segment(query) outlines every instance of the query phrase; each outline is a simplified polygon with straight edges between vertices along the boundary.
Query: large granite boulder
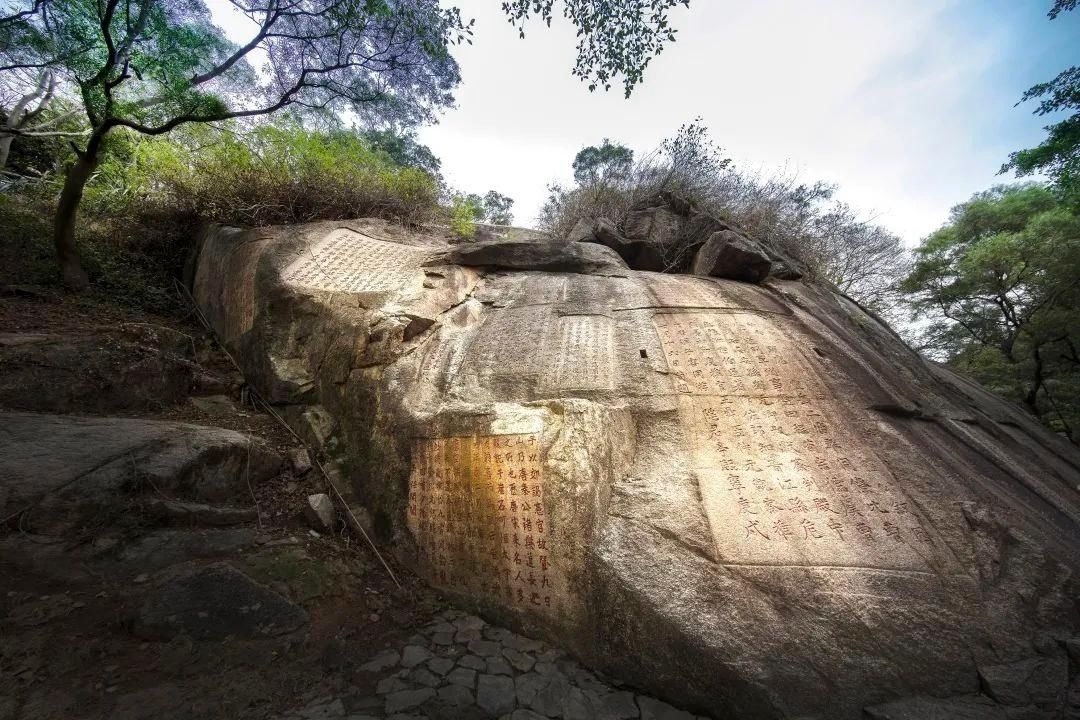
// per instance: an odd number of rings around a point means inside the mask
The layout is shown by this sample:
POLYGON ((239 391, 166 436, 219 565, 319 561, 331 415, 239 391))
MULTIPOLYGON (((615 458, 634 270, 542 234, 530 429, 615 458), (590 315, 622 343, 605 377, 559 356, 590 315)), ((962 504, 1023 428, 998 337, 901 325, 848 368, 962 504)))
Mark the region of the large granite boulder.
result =
POLYGON ((693 274, 753 282, 761 282, 767 278, 772 267, 772 262, 765 250, 757 243, 743 235, 729 230, 725 230, 713 234, 697 252, 692 269, 693 274))
POLYGON ((65 536, 87 527, 99 527, 131 510, 130 503, 134 497, 150 496, 154 513, 175 517, 179 513, 190 513, 189 521, 210 518, 210 524, 228 524, 244 515, 243 511, 215 511, 204 503, 249 503, 251 486, 278 474, 282 458, 263 442, 251 436, 231 430, 180 423, 129 418, 100 418, 0 411, 0 517, 9 520, 22 516, 19 527, 39 534, 65 536))
POLYGON ((929 364, 853 302, 816 284, 771 279, 764 284, 636 271, 530 269, 453 254, 441 240, 378 221, 352 221, 253 231, 213 229, 202 239, 193 293, 252 381, 319 450, 350 504, 368 511, 376 537, 416 572, 467 608, 562 644, 588 663, 632 685, 713 717, 835 719, 914 717, 923 710, 957 707, 988 718, 1059 712, 1076 668, 1065 659, 1076 632, 1080 453, 1023 412, 946 369, 929 364))
POLYGON ((0 408, 50 412, 86 412, 103 413, 134 410, 155 410, 182 401, 206 378, 196 363, 194 342, 191 337, 166 327, 131 323, 105 329, 93 334, 0 333, 0 408))

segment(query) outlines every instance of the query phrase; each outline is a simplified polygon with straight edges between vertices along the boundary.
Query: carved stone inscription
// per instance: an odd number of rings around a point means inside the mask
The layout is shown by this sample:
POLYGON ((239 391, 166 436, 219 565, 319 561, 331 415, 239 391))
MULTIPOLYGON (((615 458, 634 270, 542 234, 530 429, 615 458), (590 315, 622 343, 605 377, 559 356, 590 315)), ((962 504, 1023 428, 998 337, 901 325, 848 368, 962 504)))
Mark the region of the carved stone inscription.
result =
POLYGON ((926 569, 922 558, 932 553, 933 541, 920 522, 910 501, 894 489, 892 476, 863 440, 870 430, 849 427, 813 398, 685 397, 680 400, 681 415, 690 435, 694 462, 700 481, 703 500, 720 556, 727 562, 757 564, 795 564, 867 566, 898 569, 926 569))
POLYGON ((751 310, 786 314, 787 310, 771 296, 752 284, 735 282, 716 282, 702 278, 672 275, 653 275, 648 277, 648 284, 660 307, 673 308, 685 308, 751 310))
POLYGON ((544 375, 544 386, 556 389, 614 389, 614 345, 615 323, 608 317, 596 315, 561 316, 558 320, 557 337, 558 356, 553 372, 544 375))
POLYGON ((496 378, 508 381, 519 387, 527 385, 543 391, 602 390, 614 388, 616 369, 614 358, 615 336, 615 322, 610 318, 600 315, 571 315, 558 317, 548 305, 499 309, 489 316, 468 349, 463 367, 464 371, 486 382, 496 378))
POLYGON ((825 389, 811 367, 768 317, 745 313, 684 313, 656 314, 653 319, 677 390, 682 393, 697 395, 728 395, 774 397, 792 396, 805 397, 825 397, 825 389))
POLYGON ((843 566, 926 571, 934 545, 909 499, 899 492, 889 471, 872 450, 874 431, 868 417, 863 425, 854 423, 834 406, 837 401, 788 339, 766 317, 750 314, 714 313, 657 314, 653 319, 681 396, 679 414, 687 436, 705 510, 721 561, 729 564, 843 566))
POLYGON ((473 342, 469 345, 463 370, 481 378, 506 377, 518 382, 534 380, 542 373, 555 367, 558 356, 556 345, 547 341, 550 329, 557 321, 550 307, 545 306, 508 308, 494 311, 488 316, 473 342))
POLYGON ((374 239, 350 230, 339 229, 308 249, 281 274, 286 283, 327 291, 356 293, 393 291, 403 287, 416 277, 417 269, 427 255, 424 249, 374 239))
POLYGON ((407 521, 428 567, 431 581, 441 587, 506 603, 524 609, 547 611, 557 607, 562 581, 553 565, 550 524, 545 499, 539 435, 533 434, 423 439, 414 440, 407 521))

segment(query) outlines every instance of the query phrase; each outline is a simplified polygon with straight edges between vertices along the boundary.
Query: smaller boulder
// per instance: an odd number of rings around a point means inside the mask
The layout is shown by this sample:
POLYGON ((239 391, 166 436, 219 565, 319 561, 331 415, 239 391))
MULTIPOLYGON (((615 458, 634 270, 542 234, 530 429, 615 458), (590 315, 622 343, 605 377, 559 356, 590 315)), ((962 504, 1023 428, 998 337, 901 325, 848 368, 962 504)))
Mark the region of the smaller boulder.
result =
POLYGON ((336 511, 330 496, 324 493, 308 495, 304 509, 305 517, 313 529, 320 531, 329 532, 333 530, 336 520, 336 511))
POLYGON ((595 221, 591 218, 581 218, 574 225, 567 237, 567 242, 585 242, 592 241, 594 237, 594 229, 595 221))
POLYGON ((311 469, 312 465, 308 451, 303 448, 294 448, 288 453, 293 474, 297 477, 303 476, 311 469))
POLYGON ((617 245, 625 243, 625 239, 621 237, 615 224, 611 221, 605 218, 598 218, 592 227, 592 235, 596 241, 613 249, 617 249, 617 245))
POLYGON ((699 250, 695 258, 692 269, 694 274, 760 283, 769 275, 772 263, 767 253, 758 243, 740 234, 730 230, 725 230, 713 234, 699 250))

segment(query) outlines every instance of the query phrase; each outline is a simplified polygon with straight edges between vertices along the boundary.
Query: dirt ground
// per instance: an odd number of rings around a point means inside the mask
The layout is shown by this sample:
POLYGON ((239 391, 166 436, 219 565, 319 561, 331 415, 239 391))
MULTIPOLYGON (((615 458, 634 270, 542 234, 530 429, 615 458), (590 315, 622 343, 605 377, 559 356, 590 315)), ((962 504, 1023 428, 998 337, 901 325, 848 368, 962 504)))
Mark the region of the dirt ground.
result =
MULTIPOLYGON (((267 718, 348 686, 363 688, 374 681, 356 668, 384 648, 399 644, 448 606, 402 567, 391 565, 402 586, 398 588, 367 545, 340 526, 336 534, 314 533, 305 522, 301 509, 308 494, 325 490, 316 470, 297 476, 287 462, 280 475, 251 489, 259 516, 251 528, 255 541, 228 555, 226 561, 301 605, 311 618, 308 625, 290 634, 255 640, 236 639, 194 640, 182 634, 166 642, 147 642, 132 633, 132 618, 156 579, 152 577, 119 578, 107 573, 86 582, 57 579, 48 567, 30 567, 0 550, 0 720, 42 720, 54 718, 267 718)), ((37 290, 9 289, 0 296, 0 334, 94 335, 107 333, 121 324, 139 323, 167 327, 191 336, 197 363, 207 371, 228 379, 236 372, 194 319, 157 317, 37 290)), ((255 435, 284 455, 298 448, 298 442, 269 415, 246 403, 242 383, 226 396, 229 402, 181 402, 158 411, 134 410, 115 414, 223 427, 255 435)), ((20 529, 19 518, 10 518, 0 528, 0 541, 57 542, 38 538, 20 529)), ((101 527, 62 540, 65 552, 75 552, 101 535, 101 527)), ((211 562, 210 558, 189 558, 186 565, 211 562)))

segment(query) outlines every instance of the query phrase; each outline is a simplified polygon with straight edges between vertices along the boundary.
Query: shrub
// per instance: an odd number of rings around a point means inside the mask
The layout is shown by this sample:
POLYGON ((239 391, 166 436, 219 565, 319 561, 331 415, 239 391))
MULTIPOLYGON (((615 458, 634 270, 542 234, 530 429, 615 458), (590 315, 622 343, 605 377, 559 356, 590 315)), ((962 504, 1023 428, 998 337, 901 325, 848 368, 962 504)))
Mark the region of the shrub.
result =
POLYGON ((472 239, 476 234, 476 222, 483 217, 483 208, 474 196, 454 195, 450 209, 450 228, 453 235, 460 239, 472 239))
MULTIPOLYGON (((316 132, 293 125, 263 125, 251 129, 195 127, 155 139, 119 132, 110 135, 110 152, 86 188, 77 240, 96 290, 122 302, 160 311, 176 308, 172 279, 180 275, 198 222, 205 220, 245 226, 257 226, 374 216, 409 223, 425 222, 440 214, 438 181, 421 168, 397 166, 390 156, 356 133, 345 131, 316 132)), ((4 282, 59 284, 52 247, 50 221, 59 187, 55 173, 34 180, 22 179, 0 198, 0 224, 10 230, 0 242, 5 257, 4 282)))
POLYGON ((177 211, 194 214, 208 220, 239 225, 258 226, 375 216, 417 224, 431 218, 437 207, 439 185, 429 173, 417 168, 398 166, 358 135, 347 131, 316 132, 293 126, 262 126, 243 134, 222 129, 194 130, 180 143, 166 139, 153 139, 138 143, 129 165, 115 173, 116 181, 109 183, 110 193, 149 197, 177 211))
MULTIPOLYGON (((824 183, 805 184, 794 173, 781 171, 769 176, 739 171, 709 138, 707 130, 697 121, 684 125, 657 150, 638 161, 620 168, 619 172, 582 176, 588 181, 571 188, 554 185, 549 188, 549 198, 541 213, 541 227, 556 236, 566 237, 579 220, 605 217, 621 228, 632 209, 655 202, 660 195, 671 192, 684 197, 706 213, 735 223, 755 238, 804 263, 815 275, 835 283, 841 290, 885 315, 901 304, 897 281, 906 273, 908 258, 899 238, 834 198, 835 186, 824 183)), ((675 247, 664 248, 674 267, 684 267, 694 248, 708 239, 693 225, 685 227, 675 247)))

